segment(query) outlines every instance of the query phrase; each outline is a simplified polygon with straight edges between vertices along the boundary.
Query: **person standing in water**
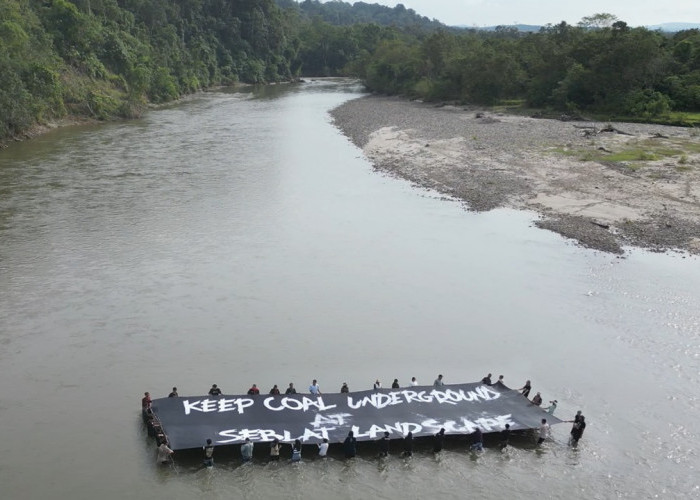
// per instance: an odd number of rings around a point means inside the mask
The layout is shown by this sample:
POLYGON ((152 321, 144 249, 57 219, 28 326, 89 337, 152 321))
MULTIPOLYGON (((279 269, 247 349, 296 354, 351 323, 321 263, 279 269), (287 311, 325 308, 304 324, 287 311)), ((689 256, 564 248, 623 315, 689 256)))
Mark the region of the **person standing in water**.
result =
POLYGON ((441 428, 439 432, 434 435, 433 444, 433 453, 437 453, 441 452, 444 446, 444 439, 445 429, 441 428))
POLYGON ((409 431, 407 435, 404 437, 403 446, 404 450, 401 456, 408 457, 412 456, 413 448, 413 435, 411 431, 409 431))
POLYGON ((322 442, 318 444, 319 451, 318 455, 321 457, 326 457, 329 447, 329 443, 327 438, 324 438, 322 442))
POLYGON ((315 395, 320 395, 322 394, 319 386, 316 379, 314 379, 309 387, 309 390, 310 394, 315 395))
POLYGON ((537 442, 538 446, 542 444, 550 435, 550 427, 545 418, 541 419, 541 423, 539 431, 539 438, 537 442))
POLYGON ((206 443, 203 447, 204 459, 203 464, 207 467, 213 467, 213 459, 214 447, 211 439, 206 439, 206 443))
POLYGON ((520 393, 527 398, 528 397, 531 390, 531 384, 530 380, 526 380, 526 382, 522 388, 518 389, 518 390, 522 392, 520 393))
POLYGON ((145 412, 151 407, 152 401, 151 397, 149 392, 145 392, 143 397, 142 400, 142 411, 145 412))
POLYGON ((577 420, 575 421, 570 433, 570 437, 569 444, 575 447, 578 443, 581 438, 586 426, 585 418, 579 411, 577 415, 577 420))
POLYGON ((170 464, 174 451, 168 447, 167 443, 164 441, 159 445, 158 450, 157 461, 161 464, 170 464))
POLYGON ((483 451, 483 434, 480 428, 476 427, 474 431, 471 434, 471 441, 470 450, 475 451, 483 451))
POLYGON ((505 427, 503 431, 501 431, 500 436, 500 444, 501 450, 505 449, 509 444, 510 432, 510 424, 505 424, 505 427))
POLYGON ((540 392, 537 392, 535 396, 533 397, 532 402, 533 405, 539 406, 541 405, 543 400, 542 399, 540 392))
POLYGON ((378 443, 379 451, 379 457, 387 457, 389 453, 389 438, 390 434, 389 432, 385 432, 383 436, 379 441, 378 443))
POLYGON ((349 431, 348 435, 344 442, 344 452, 346 458, 352 458, 356 456, 356 439, 354 435, 353 431, 349 431))
POLYGON ((244 463, 250 462, 252 460, 253 452, 253 444, 250 439, 251 438, 246 438, 244 443, 241 447, 241 458, 244 463))
POLYGON ((291 461, 294 462, 300 462, 301 460, 302 444, 300 440, 296 439, 293 444, 292 447, 292 454, 291 461))
POLYGON ((279 439, 275 438, 270 445, 270 461, 279 461, 280 455, 280 444, 279 439))

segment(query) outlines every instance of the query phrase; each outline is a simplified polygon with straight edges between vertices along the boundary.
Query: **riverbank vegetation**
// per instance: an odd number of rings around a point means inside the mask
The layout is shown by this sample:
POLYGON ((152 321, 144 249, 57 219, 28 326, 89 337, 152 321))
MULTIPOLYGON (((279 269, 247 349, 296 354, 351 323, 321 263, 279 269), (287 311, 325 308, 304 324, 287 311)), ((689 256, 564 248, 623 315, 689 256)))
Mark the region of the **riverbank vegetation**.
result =
MULTIPOLYGON (((511 100, 521 100, 526 107, 546 109, 575 116, 586 113, 617 120, 652 121, 686 125, 700 123, 697 112, 700 108, 700 31, 690 30, 671 35, 640 28, 630 28, 620 20, 609 25, 595 26, 584 23, 576 27, 564 23, 546 27, 535 33, 523 34, 506 30, 489 33, 454 34, 441 31, 419 39, 382 42, 370 57, 359 67, 369 89, 382 93, 399 94, 429 100, 448 100, 464 103, 496 104, 511 100)), ((604 15, 602 19, 615 19, 604 15)))
POLYGON ((267 0, 0 0, 0 140, 23 134, 34 125, 70 115, 100 119, 138 116, 149 103, 167 102, 194 91, 216 85, 288 81, 307 76, 358 76, 371 91, 427 100, 494 105, 517 102, 524 106, 573 115, 592 113, 609 118, 688 124, 700 123, 700 32, 691 29, 673 35, 630 27, 606 13, 585 18, 578 27, 564 23, 545 27, 535 34, 505 28, 488 31, 450 29, 401 5, 391 8, 362 3, 267 0))
POLYGON ((298 68, 293 67, 299 46, 288 21, 272 0, 0 0, 0 138, 23 132, 35 123, 62 117, 67 114, 105 119, 114 116, 134 116, 139 114, 147 103, 165 102, 201 88, 244 81, 255 83, 288 80, 298 73, 298 68))

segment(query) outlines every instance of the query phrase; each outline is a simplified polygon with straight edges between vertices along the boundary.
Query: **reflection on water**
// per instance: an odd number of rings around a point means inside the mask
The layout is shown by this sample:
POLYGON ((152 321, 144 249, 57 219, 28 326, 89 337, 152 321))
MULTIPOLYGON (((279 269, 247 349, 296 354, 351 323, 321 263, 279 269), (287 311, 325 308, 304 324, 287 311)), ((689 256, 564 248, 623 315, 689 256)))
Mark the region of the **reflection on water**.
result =
POLYGON ((626 260, 577 248, 555 235, 529 226, 532 215, 507 211, 476 214, 400 181, 375 174, 357 149, 331 126, 327 110, 359 94, 355 83, 317 82, 200 94, 131 122, 59 130, 0 152, 0 418, 6 431, 0 441, 0 472, 6 497, 85 497, 99 491, 101 498, 156 497, 270 498, 457 497, 525 498, 696 497, 697 435, 693 428, 700 374, 699 311, 700 269, 697 259, 635 252, 626 260), (354 390, 368 388, 376 378, 429 381, 443 372, 448 382, 477 381, 487 373, 504 374, 507 385, 519 388, 527 378, 546 400, 556 398, 563 419, 582 408, 590 424, 577 451, 567 448, 568 423, 554 429, 554 440, 540 450, 525 442, 502 453, 495 446, 476 456, 457 443, 435 458, 427 449, 407 460, 394 456, 379 463, 370 451, 349 463, 337 457, 322 462, 305 453, 304 463, 238 465, 237 450, 217 450, 217 467, 200 471, 197 457, 185 454, 171 469, 155 466, 155 450, 138 423, 138 400, 145 389, 161 397, 175 384, 183 394, 203 394, 213 382, 230 392, 243 392, 252 382, 263 388, 292 381, 303 388, 314 377, 329 392, 346 380, 354 390))

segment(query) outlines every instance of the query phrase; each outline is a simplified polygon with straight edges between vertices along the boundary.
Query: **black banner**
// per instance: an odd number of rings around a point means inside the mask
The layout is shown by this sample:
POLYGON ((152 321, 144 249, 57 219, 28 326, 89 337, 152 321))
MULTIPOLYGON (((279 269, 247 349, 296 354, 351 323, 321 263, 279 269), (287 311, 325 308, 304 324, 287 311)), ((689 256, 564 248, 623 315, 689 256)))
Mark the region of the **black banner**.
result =
POLYGON ((305 443, 317 443, 326 437, 331 443, 343 441, 351 429, 358 441, 378 439, 387 430, 393 439, 402 438, 410 431, 417 437, 433 435, 444 427, 447 434, 469 434, 479 427, 486 433, 502 431, 507 423, 513 431, 538 428, 543 417, 551 424, 562 422, 528 401, 525 397, 501 384, 489 386, 478 383, 439 386, 424 386, 390 390, 384 389, 343 394, 303 395, 283 395, 201 396, 156 399, 152 403, 152 410, 160 421, 173 450, 201 447, 208 437, 217 445, 240 444, 248 437, 254 442, 269 442, 276 438, 285 443, 298 439, 305 443))

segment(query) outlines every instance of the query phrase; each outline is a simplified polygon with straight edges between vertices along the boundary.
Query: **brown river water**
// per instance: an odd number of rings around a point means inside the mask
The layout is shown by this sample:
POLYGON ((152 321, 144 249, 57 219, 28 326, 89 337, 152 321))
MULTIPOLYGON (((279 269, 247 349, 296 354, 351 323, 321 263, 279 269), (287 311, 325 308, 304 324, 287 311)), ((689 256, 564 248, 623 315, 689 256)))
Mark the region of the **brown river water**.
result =
POLYGON ((170 498, 586 498, 700 498, 700 259, 634 250, 625 259, 579 248, 554 234, 532 227, 533 214, 501 210, 479 215, 465 211, 460 204, 374 172, 361 153, 331 123, 328 110, 361 94, 355 83, 320 81, 251 91, 203 93, 130 122, 61 129, 0 151, 0 483, 1 498, 170 498), (394 454, 380 462, 369 449, 354 460, 316 459, 308 449, 301 464, 257 462, 241 467, 235 451, 218 450, 214 469, 200 469, 197 454, 178 452, 173 466, 159 466, 140 419, 140 398, 145 390, 163 398, 175 384, 182 394, 204 394, 214 382, 228 393, 242 393, 254 382, 265 391, 274 384, 305 386, 316 377, 324 391, 336 391, 345 380, 352 389, 369 389, 374 379, 431 382, 439 372, 451 383, 477 381, 487 373, 504 374, 506 384, 518 388, 528 378, 545 399, 559 400, 558 417, 568 419, 581 408, 589 423, 578 449, 566 446, 570 423, 554 427, 553 440, 536 449, 528 435, 502 453, 493 445, 477 456, 455 441, 437 457, 422 448, 409 460, 394 454))

